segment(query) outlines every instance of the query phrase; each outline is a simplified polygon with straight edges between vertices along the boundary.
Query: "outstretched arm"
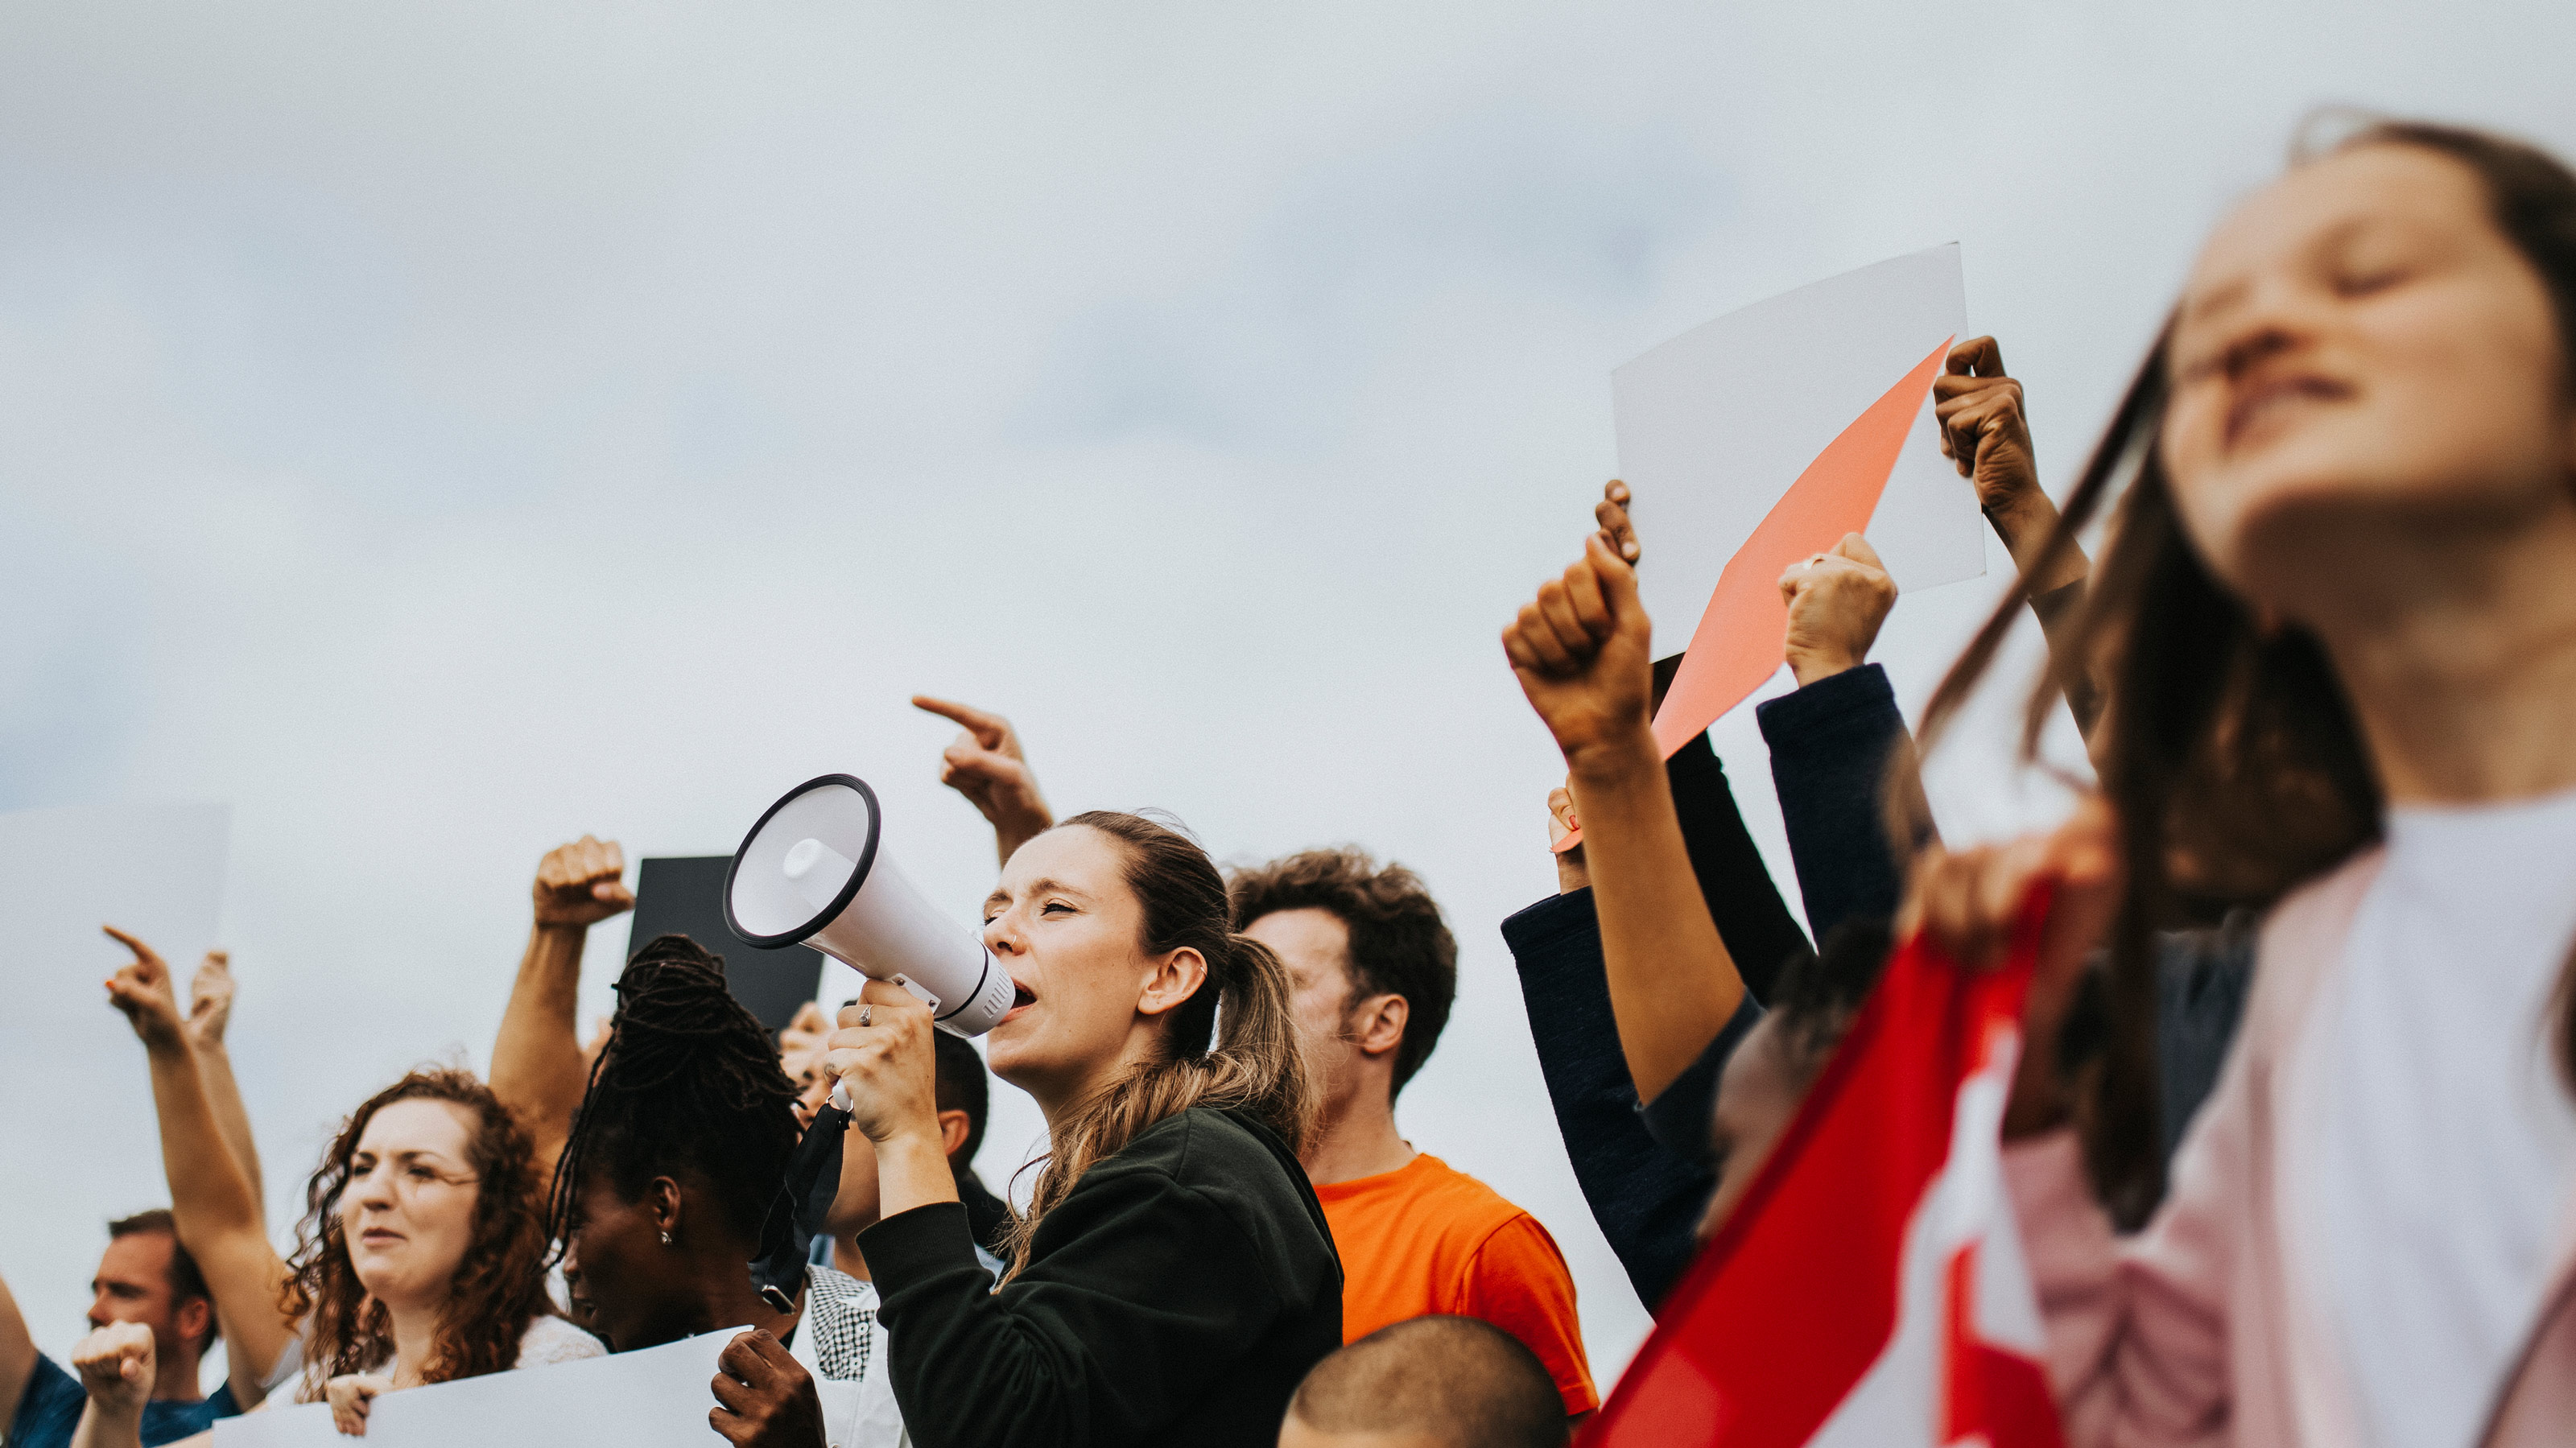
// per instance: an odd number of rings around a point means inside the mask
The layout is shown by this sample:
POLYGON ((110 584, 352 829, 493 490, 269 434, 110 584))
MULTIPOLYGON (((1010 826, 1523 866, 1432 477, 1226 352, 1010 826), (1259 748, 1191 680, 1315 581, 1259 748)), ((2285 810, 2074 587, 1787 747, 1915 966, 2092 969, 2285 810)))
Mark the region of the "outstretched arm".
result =
POLYGON ((4 1277, 0 1277, 0 1432, 14 1420, 26 1387, 33 1374, 38 1356, 37 1348, 4 1277))
POLYGON ((1053 816, 1026 761, 1020 742, 1008 719, 964 704, 925 696, 913 696, 914 706, 960 724, 962 733, 944 750, 941 782, 963 794, 994 827, 999 861, 1005 865, 1019 846, 1053 825, 1053 816))
POLYGON ((1584 558, 1545 585, 1503 636, 1505 651, 1526 695, 1559 744, 1584 832, 1585 867, 1592 884, 1618 1037, 1640 1098, 1651 1100, 1684 1071, 1723 1028, 1745 997, 1741 980, 1700 894, 1650 724, 1649 624, 1636 592, 1634 572, 1606 534, 1587 537, 1584 558))
POLYGON ((264 1182, 250 1124, 224 1041, 236 988, 227 951, 208 951, 190 982, 189 1007, 185 1028, 226 1147, 239 1165, 264 1218, 264 1182))
MULTIPOLYGON (((2047 548, 2059 521, 2058 510, 2039 485, 2020 383, 2006 374, 1998 345, 1992 337, 1977 337, 1952 348, 1944 374, 1934 382, 1935 411, 1941 427, 1941 449, 1975 488, 1981 508, 2028 582, 2031 605, 2061 671, 2069 663, 2064 650, 2091 565, 2081 546, 2071 539, 2053 555, 2047 548)), ((2067 703, 2081 730, 2089 735, 2100 712, 2099 693, 2088 674, 2067 671, 2067 703)))
POLYGON ((589 1065, 575 1027, 579 976, 588 927, 632 908, 634 896, 622 883, 623 859, 619 844, 585 835, 581 840, 555 848, 542 858, 533 887, 534 917, 531 934, 494 1046, 490 1082, 495 1095, 511 1108, 533 1139, 541 1176, 550 1178, 586 1089, 589 1065))
POLYGON ((226 1340, 235 1399, 248 1406, 262 1397, 259 1386, 291 1339, 293 1328, 277 1301, 286 1270, 267 1235, 260 1203, 241 1164, 225 1144, 215 1109, 179 1013, 168 966, 147 944, 110 926, 106 931, 136 956, 105 983, 112 1004, 126 1016, 145 1046, 177 1236, 205 1276, 226 1340))

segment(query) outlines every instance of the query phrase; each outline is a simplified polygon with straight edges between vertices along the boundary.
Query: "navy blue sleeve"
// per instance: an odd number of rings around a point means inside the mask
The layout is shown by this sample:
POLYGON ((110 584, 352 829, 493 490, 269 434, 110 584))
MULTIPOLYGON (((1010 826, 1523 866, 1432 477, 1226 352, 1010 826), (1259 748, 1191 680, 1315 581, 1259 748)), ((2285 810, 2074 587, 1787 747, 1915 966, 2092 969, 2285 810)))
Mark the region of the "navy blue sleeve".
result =
POLYGON ((1692 1259, 1694 1226, 1714 1184, 1714 1171, 1662 1149, 1645 1126, 1616 1033, 1591 890, 1587 889, 1542 900, 1504 921, 1501 929, 1513 955, 1545 1083, 1571 1165, 1595 1219, 1643 1303, 1653 1309, 1692 1259))
POLYGON ((86 1394, 76 1378, 49 1357, 38 1354, 4 1438, 8 1448, 64 1448, 70 1442, 86 1402, 86 1394))
POLYGON ((1893 917, 1900 903, 1902 868, 1888 839, 1881 793, 1893 749, 1912 747, 1883 667, 1870 664, 1834 675, 1756 706, 1758 724, 1770 749, 1774 780, 1811 932, 1819 942, 1846 919, 1893 917))

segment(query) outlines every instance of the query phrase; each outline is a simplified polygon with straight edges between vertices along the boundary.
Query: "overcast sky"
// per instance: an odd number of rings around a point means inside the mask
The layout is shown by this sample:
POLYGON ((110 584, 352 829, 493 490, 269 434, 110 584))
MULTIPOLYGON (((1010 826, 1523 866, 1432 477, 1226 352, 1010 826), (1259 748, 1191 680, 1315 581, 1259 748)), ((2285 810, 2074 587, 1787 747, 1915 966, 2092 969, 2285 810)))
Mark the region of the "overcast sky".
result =
MULTIPOLYGON (((2277 166, 2299 115, 2332 100, 2474 120, 2576 144, 2565 74, 2576 13, 2557 5, 1416 5, 340 4, 0 7, 0 807, 211 799, 234 809, 222 934, 243 979, 235 1051, 282 1214, 341 1112, 416 1061, 485 1058, 526 929, 528 876, 548 846, 590 830, 644 854, 722 853, 788 784, 833 769, 876 783, 907 870, 966 921, 993 873, 982 821, 935 782, 946 727, 903 703, 930 690, 1010 714, 1058 808, 1163 806, 1227 860, 1354 840, 1422 871, 1462 941, 1460 1009, 1400 1114, 1407 1136, 1533 1210, 1566 1250, 1604 1387, 1647 1325, 1566 1171, 1497 922, 1552 889, 1541 798, 1562 768, 1503 665, 1495 635, 1536 583, 1572 557, 1614 456, 1608 370, 1744 301, 1904 251, 1961 241, 1971 318, 2026 381, 2044 475, 2061 493, 2212 219, 2277 166)), ((1993 547, 1988 578, 1901 601, 1880 653, 1915 708, 2009 568, 1993 547)), ((2048 808, 1971 738, 1934 777, 1951 834, 1991 833, 2048 808)), ((0 1223, 90 1223, 149 1203, 85 1196, 80 1161, 0 1163, 0 1223)), ((0 1230, 0 1266, 57 1352, 77 1334, 90 1250, 26 1261, 0 1230)), ((141 1096, 142 1058, 47 1062, 50 1022, 0 1008, 0 1052, 141 1096)), ((1730 716, 1716 737, 1793 902, 1758 735, 1730 716)), ((1039 1128, 1028 1102, 1004 1089, 984 1168, 997 1181, 1039 1128)), ((600 1014, 624 924, 598 932, 586 996, 600 1014)), ((108 968, 94 961, 0 960, 0 973, 108 968)))

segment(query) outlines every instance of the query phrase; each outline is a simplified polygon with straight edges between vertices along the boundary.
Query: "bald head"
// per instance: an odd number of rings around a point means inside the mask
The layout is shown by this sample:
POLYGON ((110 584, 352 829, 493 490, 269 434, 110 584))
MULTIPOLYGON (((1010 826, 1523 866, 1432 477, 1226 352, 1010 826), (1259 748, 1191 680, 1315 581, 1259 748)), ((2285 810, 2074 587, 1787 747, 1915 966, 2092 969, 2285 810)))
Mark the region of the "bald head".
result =
POLYGON ((1279 1440, 1281 1448, 1560 1448, 1569 1437, 1564 1403, 1546 1368, 1524 1344, 1490 1323, 1463 1317, 1424 1317, 1388 1326, 1327 1356, 1311 1370, 1293 1397, 1279 1440))

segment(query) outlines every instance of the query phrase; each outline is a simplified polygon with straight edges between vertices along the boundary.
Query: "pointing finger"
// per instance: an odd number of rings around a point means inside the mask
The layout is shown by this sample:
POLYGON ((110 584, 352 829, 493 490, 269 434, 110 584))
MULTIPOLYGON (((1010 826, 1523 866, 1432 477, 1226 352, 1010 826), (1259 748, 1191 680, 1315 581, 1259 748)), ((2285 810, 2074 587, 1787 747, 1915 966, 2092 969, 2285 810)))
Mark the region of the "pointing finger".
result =
POLYGON ((1001 717, 962 703, 944 700, 929 696, 915 695, 910 701, 915 707, 951 720, 973 734, 981 745, 988 749, 999 747, 1007 731, 1007 723, 1001 717))

